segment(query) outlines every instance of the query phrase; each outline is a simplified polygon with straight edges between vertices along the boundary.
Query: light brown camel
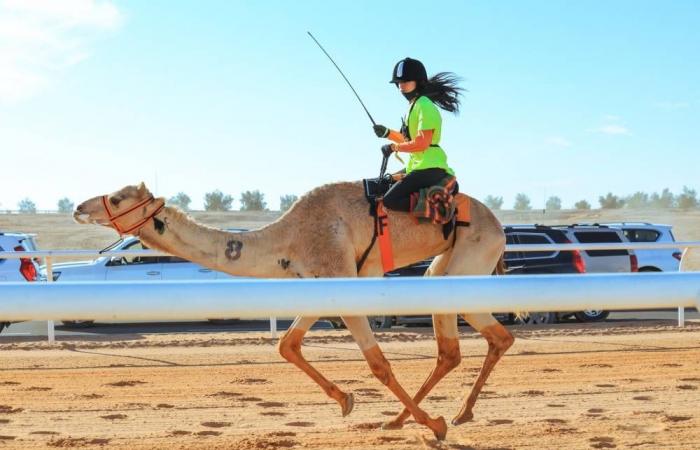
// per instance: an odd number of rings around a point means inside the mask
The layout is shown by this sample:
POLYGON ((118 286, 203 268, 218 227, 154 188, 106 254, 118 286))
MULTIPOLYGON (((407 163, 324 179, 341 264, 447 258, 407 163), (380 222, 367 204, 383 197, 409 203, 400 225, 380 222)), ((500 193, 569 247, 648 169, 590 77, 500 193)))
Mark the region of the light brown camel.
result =
MULTIPOLYGON (((258 230, 241 233, 224 231, 199 224, 176 208, 165 206, 163 198, 154 198, 145 185, 127 186, 111 194, 95 197, 80 204, 73 213, 77 223, 92 223, 114 228, 121 234, 136 234, 148 247, 166 252, 219 271, 242 276, 276 278, 351 277, 379 277, 383 275, 378 245, 374 247, 358 273, 357 264, 372 238, 374 227, 360 182, 326 184, 307 193, 276 221, 258 230)), ((454 239, 444 239, 440 225, 417 224, 404 213, 389 212, 395 263, 398 268, 436 255, 426 275, 489 275, 502 263, 505 239, 500 223, 488 208, 472 198, 470 227, 456 227, 454 239)), ((434 330, 438 346, 438 359, 435 367, 414 398, 410 397, 398 382, 377 343, 365 317, 351 316, 342 318, 364 355, 373 374, 392 391, 406 408, 384 427, 400 428, 409 415, 413 415, 417 423, 427 425, 439 440, 445 437, 446 423, 442 417, 431 418, 417 405, 442 378, 460 363, 460 356, 456 314, 433 315, 434 330)), ((479 374, 460 411, 451 422, 456 425, 471 420, 476 399, 496 363, 514 341, 512 335, 489 314, 463 314, 464 319, 488 341, 488 352, 479 374)), ((342 391, 307 362, 301 352, 302 338, 319 317, 297 317, 279 342, 280 354, 307 374, 333 399, 339 403, 344 417, 353 409, 353 395, 342 391)))

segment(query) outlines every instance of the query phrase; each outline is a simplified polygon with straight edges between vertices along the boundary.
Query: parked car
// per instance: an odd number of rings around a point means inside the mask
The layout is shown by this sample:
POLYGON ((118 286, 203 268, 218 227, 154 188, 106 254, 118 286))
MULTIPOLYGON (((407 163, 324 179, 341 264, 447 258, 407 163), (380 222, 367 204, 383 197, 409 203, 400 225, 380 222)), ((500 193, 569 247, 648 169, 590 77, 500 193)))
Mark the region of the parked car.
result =
MULTIPOLYGON (((633 250, 621 249, 619 250, 587 250, 582 252, 583 257, 586 265, 586 272, 593 273, 638 272, 638 262, 636 254, 633 250)), ((574 224, 563 226, 553 226, 553 228, 560 229, 564 231, 571 242, 584 244, 591 243, 617 243, 628 242, 623 232, 617 228, 612 228, 606 225, 596 224, 574 224)))
MULTIPOLYGON (((32 258, 23 258, 17 259, 0 257, 0 282, 5 281, 22 282, 24 281, 29 282, 40 281, 39 260, 32 258)), ((0 232, 0 252, 15 252, 36 251, 35 235, 31 234, 15 232, 0 232)), ((6 322, 0 321, 0 333, 4 328, 9 327, 10 322, 6 322)))
MULTIPOLYGON (((11 259, 5 258, 0 258, 0 281, 24 281, 33 282, 40 279, 39 273, 39 261, 32 258, 11 259)), ((15 232, 0 232, 0 252, 13 252, 36 251, 35 235, 31 234, 15 232)))
MULTIPOLYGON (((103 256, 90 261, 59 263, 53 265, 53 281, 98 281, 102 280, 119 281, 132 280, 136 281, 179 280, 193 280, 239 278, 228 274, 210 269, 175 256, 103 256)), ((137 237, 127 237, 102 250, 102 252, 128 250, 148 250, 137 237)), ((75 326, 90 326, 95 321, 78 321, 64 320, 63 324, 75 326)), ((234 231, 246 231, 236 229, 234 231)), ((223 319, 211 319, 215 321, 223 319)))
MULTIPOLYGON (((629 253, 624 250, 624 262, 619 258, 620 250, 608 255, 595 253, 584 256, 584 252, 575 251, 540 251, 532 252, 510 251, 505 253, 504 260, 507 270, 507 275, 532 274, 587 273, 587 261, 595 258, 593 265, 599 270, 607 267, 617 270, 633 270, 629 253)), ((619 230, 609 230, 591 226, 582 228, 577 226, 567 227, 554 227, 543 225, 506 225, 504 229, 507 245, 530 244, 563 244, 582 241, 589 242, 593 239, 608 239, 613 242, 619 242, 625 239, 619 230)), ((501 321, 507 323, 521 321, 527 324, 539 324, 554 323, 562 319, 573 317, 580 321, 596 321, 603 320, 609 315, 607 311, 588 310, 572 312, 530 312, 529 317, 517 320, 513 314, 498 313, 494 315, 501 321)), ((388 328, 394 325, 417 323, 430 323, 430 316, 373 316, 369 318, 371 326, 375 328, 388 328)), ((423 276, 432 261, 428 259, 387 273, 385 277, 412 276, 423 276)))
MULTIPOLYGON (((672 226, 663 224, 654 224, 643 222, 622 222, 620 223, 609 223, 601 224, 613 228, 621 229, 628 241, 633 242, 675 242, 675 238, 672 232, 672 226)), ((668 271, 675 272, 679 270, 682 253, 681 249, 641 249, 635 251, 638 263, 638 272, 653 272, 668 271)))

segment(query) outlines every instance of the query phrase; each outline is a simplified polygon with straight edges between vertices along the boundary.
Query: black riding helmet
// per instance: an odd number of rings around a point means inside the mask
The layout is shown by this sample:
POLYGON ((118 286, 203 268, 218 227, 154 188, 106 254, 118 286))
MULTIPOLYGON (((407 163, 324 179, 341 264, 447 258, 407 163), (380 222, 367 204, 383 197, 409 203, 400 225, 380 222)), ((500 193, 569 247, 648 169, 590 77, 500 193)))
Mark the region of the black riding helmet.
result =
POLYGON ((428 80, 426 70, 423 64, 418 60, 407 57, 398 62, 395 66, 393 70, 391 83, 395 83, 409 81, 424 82, 428 80))

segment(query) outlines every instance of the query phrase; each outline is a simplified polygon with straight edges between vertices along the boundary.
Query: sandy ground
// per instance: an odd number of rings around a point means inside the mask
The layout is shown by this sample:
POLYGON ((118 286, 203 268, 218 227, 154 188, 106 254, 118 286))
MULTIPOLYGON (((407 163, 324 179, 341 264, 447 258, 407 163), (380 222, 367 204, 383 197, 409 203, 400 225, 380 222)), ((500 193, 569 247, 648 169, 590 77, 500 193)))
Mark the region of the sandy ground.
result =
MULTIPOLYGON (((609 448, 700 449, 700 321, 680 330, 667 323, 560 325, 544 328, 514 330, 517 342, 500 364, 478 401, 473 422, 449 429, 446 441, 437 442, 429 431, 410 421, 403 430, 383 431, 378 426, 400 408, 398 402, 370 373, 356 347, 345 331, 311 331, 303 349, 309 360, 340 387, 355 394, 357 403, 351 415, 342 419, 338 405, 328 399, 312 381, 277 355, 273 340, 263 333, 110 336, 111 340, 63 341, 53 348, 46 343, 0 340, 0 449, 19 449, 69 447, 143 449, 147 448, 314 449, 484 449, 609 448)), ((395 330, 377 335, 400 381, 413 393, 434 365, 435 346, 429 329, 395 330)), ((430 415, 444 415, 448 420, 457 413, 485 353, 485 342, 465 327, 461 335, 463 364, 448 376, 423 404, 430 415)))

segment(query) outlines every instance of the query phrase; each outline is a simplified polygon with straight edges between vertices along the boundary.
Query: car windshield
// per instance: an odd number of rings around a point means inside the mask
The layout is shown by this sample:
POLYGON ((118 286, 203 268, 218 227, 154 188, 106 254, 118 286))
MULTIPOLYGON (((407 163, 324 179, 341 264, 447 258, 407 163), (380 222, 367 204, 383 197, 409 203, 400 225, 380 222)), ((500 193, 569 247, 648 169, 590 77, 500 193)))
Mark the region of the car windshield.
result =
POLYGON ((106 247, 101 250, 100 249, 100 253, 111 251, 113 250, 124 242, 124 239, 120 239, 106 247))

